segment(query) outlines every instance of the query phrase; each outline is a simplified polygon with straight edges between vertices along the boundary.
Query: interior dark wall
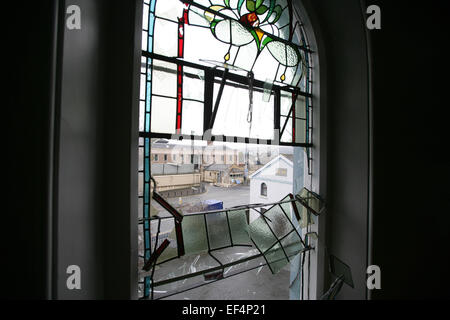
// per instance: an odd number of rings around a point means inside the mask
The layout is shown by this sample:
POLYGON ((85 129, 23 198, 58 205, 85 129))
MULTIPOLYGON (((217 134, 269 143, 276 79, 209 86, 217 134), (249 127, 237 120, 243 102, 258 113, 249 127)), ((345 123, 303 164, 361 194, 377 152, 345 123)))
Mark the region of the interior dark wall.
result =
POLYGON ((434 298, 449 297, 450 280, 448 276, 450 256, 449 221, 449 161, 447 156, 448 138, 448 16, 449 9, 448 2, 442 1, 414 2, 401 0, 400 1, 368 1, 380 5, 382 12, 382 30, 371 32, 373 64, 374 124, 374 185, 373 262, 382 268, 382 290, 371 292, 374 299, 434 298))
POLYGON ((6 160, 3 172, 7 179, 3 181, 6 188, 5 198, 2 204, 1 240, 2 256, 2 284, 1 297, 11 299, 25 298, 44 299, 48 297, 49 289, 47 238, 49 227, 46 214, 49 203, 48 188, 49 184, 48 167, 51 146, 49 142, 52 86, 50 74, 52 63, 52 49, 54 8, 53 1, 45 0, 37 2, 9 1, 4 3, 4 14, 2 19, 5 23, 4 36, 3 62, 2 67, 4 81, 2 85, 2 120, 5 131, 7 150, 3 156, 6 160))

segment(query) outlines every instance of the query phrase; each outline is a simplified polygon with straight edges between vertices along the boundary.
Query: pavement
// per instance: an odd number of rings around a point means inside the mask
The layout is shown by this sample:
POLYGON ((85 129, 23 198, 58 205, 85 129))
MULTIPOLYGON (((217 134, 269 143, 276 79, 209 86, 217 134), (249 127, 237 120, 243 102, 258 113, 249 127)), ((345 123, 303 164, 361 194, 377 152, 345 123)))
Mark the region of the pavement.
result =
POLYGON ((250 271, 222 280, 182 293, 163 299, 164 300, 289 300, 289 283, 290 273, 285 269, 274 275, 271 272, 267 266, 250 271))
MULTIPOLYGON (((202 194, 192 196, 184 197, 182 198, 183 204, 188 203, 193 203, 202 201, 207 200, 219 200, 223 201, 223 205, 224 209, 239 205, 248 204, 250 199, 250 186, 243 186, 239 185, 227 188, 219 187, 212 185, 206 185, 206 192, 202 194)), ((178 203, 178 197, 174 200, 178 203)))

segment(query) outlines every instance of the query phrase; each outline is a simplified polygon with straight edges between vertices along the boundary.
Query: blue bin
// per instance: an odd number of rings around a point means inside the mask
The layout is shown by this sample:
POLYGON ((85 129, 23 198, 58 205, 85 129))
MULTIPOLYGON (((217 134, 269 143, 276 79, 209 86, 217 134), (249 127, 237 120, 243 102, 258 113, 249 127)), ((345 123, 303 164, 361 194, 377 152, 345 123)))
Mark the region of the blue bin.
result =
POLYGON ((217 200, 206 200, 202 203, 205 205, 205 209, 206 211, 219 210, 223 209, 223 201, 217 200))

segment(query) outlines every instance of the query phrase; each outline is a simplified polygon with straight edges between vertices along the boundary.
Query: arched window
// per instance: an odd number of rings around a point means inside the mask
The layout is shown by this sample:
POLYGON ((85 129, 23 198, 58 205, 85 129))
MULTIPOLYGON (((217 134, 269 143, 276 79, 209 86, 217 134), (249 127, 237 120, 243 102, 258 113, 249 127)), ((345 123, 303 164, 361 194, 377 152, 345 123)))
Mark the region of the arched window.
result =
POLYGON ((260 195, 266 197, 267 197, 267 187, 266 183, 262 183, 260 189, 260 195))
MULTIPOLYGON (((183 134, 191 139, 211 141, 218 137, 227 141, 289 146, 305 148, 310 163, 312 128, 311 114, 312 110, 311 52, 298 10, 292 0, 144 0, 144 9, 141 68, 140 117, 140 146, 143 150, 143 168, 141 174, 143 182, 142 209, 143 226, 143 259, 148 262, 151 254, 154 234, 148 221, 151 216, 150 192, 151 168, 147 157, 151 152, 151 139, 160 138, 176 140, 183 134)), ((149 295, 150 279, 146 276, 143 282, 144 297, 149 295)), ((260 192, 262 196, 267 196, 267 185, 262 183, 260 192)), ((249 163, 249 157, 243 153, 240 157, 249 163)), ((248 166, 244 168, 246 178, 250 170, 248 166)), ((166 250, 171 254, 175 254, 175 250, 166 250)), ((215 154, 211 156, 215 163, 215 154)))

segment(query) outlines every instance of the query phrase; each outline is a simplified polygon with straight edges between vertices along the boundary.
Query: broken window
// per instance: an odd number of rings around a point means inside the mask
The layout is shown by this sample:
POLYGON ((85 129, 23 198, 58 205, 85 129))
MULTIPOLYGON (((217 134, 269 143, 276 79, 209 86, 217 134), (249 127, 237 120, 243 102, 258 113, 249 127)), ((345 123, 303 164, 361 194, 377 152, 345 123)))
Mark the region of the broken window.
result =
MULTIPOLYGON (((143 261, 141 276, 145 278, 144 290, 148 290, 148 297, 152 299, 161 299, 245 272, 267 266, 273 274, 277 273, 297 255, 308 251, 312 248, 304 241, 294 223, 296 218, 298 223, 303 218, 298 212, 298 206, 310 212, 310 208, 304 206, 306 198, 302 196, 303 192, 294 197, 291 193, 280 201, 272 204, 256 220, 250 221, 250 210, 258 210, 262 205, 249 205, 231 209, 200 212, 184 216, 163 199, 156 192, 152 192, 153 199, 165 208, 169 215, 141 219, 140 223, 147 227, 151 236, 148 246, 152 253, 149 258, 143 261)), ((318 197, 316 201, 322 201, 318 197)))
MULTIPOLYGON (((151 268, 141 281, 141 295, 147 299, 157 291, 175 293, 197 286, 199 278, 206 282, 265 265, 272 271, 278 270, 290 261, 291 255, 297 255, 307 248, 297 228, 306 224, 301 220, 291 222, 294 207, 300 218, 308 218, 308 212, 298 200, 286 199, 276 205, 234 210, 229 208, 206 213, 192 211, 181 219, 170 214, 161 216, 161 204, 152 198, 155 190, 163 193, 159 200, 170 194, 182 204, 184 192, 193 193, 202 192, 205 182, 226 187, 246 184, 251 178, 257 180, 249 164, 252 157, 249 151, 241 152, 237 149, 229 157, 230 163, 226 163, 227 145, 215 156, 216 150, 206 155, 205 146, 197 153, 197 142, 217 145, 224 141, 230 144, 287 146, 305 149, 307 173, 311 174, 312 118, 311 51, 298 13, 291 0, 264 0, 260 1, 228 0, 144 0, 141 69, 140 115, 139 127, 140 135, 139 203, 141 215, 142 254, 141 265, 151 268), (173 146, 169 141, 187 142, 176 151, 166 155, 167 149, 173 146), (153 149, 163 149, 164 157, 159 158, 153 149), (156 181, 157 188, 151 183, 152 175, 156 181), (259 217, 255 219, 250 218, 256 211, 259 217), (236 257, 247 257, 243 261, 236 257)), ((266 158, 257 156, 254 165, 261 167, 275 158, 275 152, 266 152, 266 158)), ((280 170, 278 176, 292 177, 293 172, 280 170)), ((267 197, 267 184, 261 187, 260 194, 267 197)))

